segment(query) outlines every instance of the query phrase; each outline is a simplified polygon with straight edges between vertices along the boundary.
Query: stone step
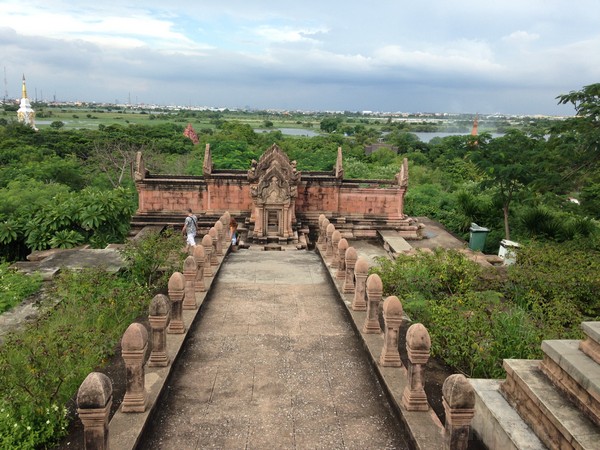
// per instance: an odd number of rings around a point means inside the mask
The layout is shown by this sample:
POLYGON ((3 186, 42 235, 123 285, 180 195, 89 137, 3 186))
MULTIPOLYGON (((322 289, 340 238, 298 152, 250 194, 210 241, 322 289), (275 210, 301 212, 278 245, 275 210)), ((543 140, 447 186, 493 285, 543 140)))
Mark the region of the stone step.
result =
POLYGON ((502 380, 478 379, 468 379, 473 387, 476 395, 475 415, 472 422, 472 429, 489 449, 516 450, 546 450, 547 448, 540 440, 533 431, 510 405, 499 390, 502 380))
POLYGON ((580 347, 582 351, 596 362, 596 363, 600 364, 600 322, 583 322, 581 326, 583 330, 586 335, 586 339, 580 343, 580 347))
POLYGON ((546 355, 540 367, 553 383, 561 389, 587 415, 593 420, 596 425, 600 427, 600 365, 580 350, 580 340, 547 340, 542 342, 541 348, 546 355))
POLYGON ((503 365, 507 373, 507 377, 500 388, 508 401, 545 445, 550 448, 593 450, 598 449, 600 441, 600 429, 559 390, 552 383, 542 372, 539 367, 541 360, 525 360, 505 359, 503 365))

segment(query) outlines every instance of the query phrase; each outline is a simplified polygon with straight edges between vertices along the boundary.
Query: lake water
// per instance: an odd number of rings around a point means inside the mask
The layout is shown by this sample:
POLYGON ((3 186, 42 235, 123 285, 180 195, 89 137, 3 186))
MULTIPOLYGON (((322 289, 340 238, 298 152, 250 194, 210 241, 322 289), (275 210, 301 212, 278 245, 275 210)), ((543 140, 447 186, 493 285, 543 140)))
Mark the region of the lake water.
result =
MULTIPOLYGON (((302 136, 311 137, 321 135, 318 131, 300 128, 279 128, 277 129, 253 129, 257 133, 266 133, 277 130, 285 135, 302 136)), ((462 136, 471 134, 469 133, 445 132, 413 132, 422 142, 428 142, 432 139, 438 137, 442 138, 450 136, 462 136)), ((491 133, 493 138, 499 137, 503 135, 499 133, 491 133)))
POLYGON ((277 129, 253 129, 257 133, 267 133, 271 131, 281 131, 282 134, 287 135, 300 136, 304 136, 311 137, 318 136, 320 133, 310 129, 294 128, 279 128, 277 129))
MULTIPOLYGON (((444 138, 450 136, 461 136, 470 135, 470 133, 441 132, 440 132, 413 132, 422 142, 428 142, 432 139, 437 137, 444 138)), ((504 135, 499 133, 490 133, 493 138, 499 137, 504 135)))

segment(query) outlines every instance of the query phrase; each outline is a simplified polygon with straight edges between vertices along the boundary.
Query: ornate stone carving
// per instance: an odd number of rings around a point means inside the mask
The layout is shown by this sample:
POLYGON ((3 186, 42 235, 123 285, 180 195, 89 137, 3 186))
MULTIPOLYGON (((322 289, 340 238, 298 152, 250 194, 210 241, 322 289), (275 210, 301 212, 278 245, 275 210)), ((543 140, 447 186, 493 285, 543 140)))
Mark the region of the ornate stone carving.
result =
POLYGON ((272 237, 283 239, 288 239, 293 237, 292 223, 295 222, 295 203, 297 195, 297 186, 300 180, 301 173, 296 170, 295 161, 290 163, 289 159, 277 145, 273 144, 261 157, 257 163, 254 159, 248 174, 248 178, 253 203, 254 237, 260 240, 272 237))

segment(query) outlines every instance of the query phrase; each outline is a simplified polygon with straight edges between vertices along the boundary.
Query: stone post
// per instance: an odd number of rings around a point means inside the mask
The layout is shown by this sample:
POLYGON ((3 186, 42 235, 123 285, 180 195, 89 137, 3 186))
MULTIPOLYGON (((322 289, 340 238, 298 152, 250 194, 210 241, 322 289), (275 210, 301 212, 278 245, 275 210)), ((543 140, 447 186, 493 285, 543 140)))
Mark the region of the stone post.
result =
POLYGON ((349 246, 348 242, 345 238, 341 238, 339 242, 337 247, 338 255, 338 263, 337 267, 338 269, 336 274, 336 278, 341 280, 345 279, 346 273, 345 258, 346 252, 349 246))
POLYGON ((205 235, 201 242, 204 249, 205 256, 204 263, 204 277, 213 277, 213 272, 211 262, 212 248, 213 250, 212 237, 209 235, 205 235))
POLYGON ((335 230, 335 225, 330 223, 327 225, 326 232, 326 244, 325 242, 326 248, 325 259, 327 260, 331 258, 333 254, 332 247, 332 235, 335 230))
POLYGON ((158 294, 151 301, 149 309, 149 321, 151 329, 152 343, 152 349, 147 363, 148 367, 165 367, 169 365, 170 360, 166 351, 166 328, 170 320, 171 304, 169 298, 163 294, 158 294))
POLYGON ((174 272, 170 278, 168 284, 168 294, 172 304, 172 311, 171 320, 167 330, 167 334, 181 334, 185 333, 185 326, 182 317, 182 302, 185 291, 185 280, 184 275, 179 272, 174 272))
POLYGON ((338 246, 341 239, 341 234, 338 230, 334 230, 331 237, 332 247, 331 263, 330 265, 332 269, 337 269, 339 264, 339 251, 338 246))
POLYGON ((122 402, 121 409, 123 413, 136 412, 144 412, 146 408, 147 396, 145 388, 145 377, 144 360, 148 344, 148 334, 146 329, 141 323, 132 323, 125 332, 121 340, 122 354, 126 369, 126 391, 122 402))
POLYGON ((318 228, 319 232, 318 235, 317 246, 322 247, 322 246, 324 242, 324 236, 322 224, 324 219, 326 218, 324 214, 320 214, 318 220, 318 228))
POLYGON ((196 299, 195 291, 195 282, 197 275, 197 264, 193 256, 188 256, 184 262, 183 269, 183 273, 185 281, 184 295, 184 299, 182 305, 182 309, 187 310, 194 310, 198 307, 196 299))
POLYGON ((366 283, 367 301, 367 312, 362 332, 368 334, 377 334, 381 333, 381 329, 379 321, 379 305, 382 297, 383 285, 379 275, 375 274, 372 274, 368 276, 366 283))
POLYGON ((330 224, 330 222, 328 218, 324 218, 322 222, 320 230, 322 237, 322 242, 320 247, 322 251, 326 251, 327 245, 327 228, 330 224))
POLYGON ((204 282, 204 272, 205 254, 203 245, 197 245, 194 249, 193 255, 197 265, 196 277, 194 285, 196 292, 205 292, 206 288, 204 282))
POLYGON ((217 251, 218 233, 215 227, 211 227, 208 234, 210 237, 212 242, 211 245, 212 247, 210 260, 211 266, 218 266, 219 262, 217 255, 217 251))
POLYGON ((345 254, 345 265, 346 269, 344 282, 342 288, 343 293, 353 293, 355 288, 354 281, 354 275, 355 267, 357 260, 357 253, 354 247, 348 247, 345 254))
POLYGON ((421 323, 414 323, 408 330, 406 337, 406 347, 408 355, 408 382, 403 393, 402 400, 402 404, 405 409, 409 411, 427 411, 429 406, 424 388, 424 377, 423 370, 430 356, 431 340, 427 329, 421 323))
POLYGON ((109 446, 109 415, 112 404, 112 394, 113 392, 111 380, 105 374, 97 372, 91 372, 85 379, 80 386, 77 395, 77 412, 82 422, 84 429, 84 450, 108 450, 109 446))
POLYGON ((221 217, 221 222, 223 222, 223 234, 225 237, 225 246, 227 246, 229 241, 230 243, 231 241, 231 237, 229 234, 229 224, 231 221, 231 214, 229 214, 229 211, 225 211, 221 217))
POLYGON ((223 256, 223 252, 224 232, 225 230, 221 221, 222 220, 218 220, 215 224, 215 227, 217 232, 217 236, 216 255, 219 256, 223 256))
POLYGON ((388 296, 383 304, 384 330, 384 343, 380 357, 379 364, 383 367, 402 367, 402 364, 398 348, 399 338, 399 330, 403 320, 403 308, 399 299, 395 296, 388 296))
POLYGON ((464 375, 460 374, 449 375, 444 382, 442 389, 443 400, 443 404, 445 412, 445 429, 443 450, 467 450, 470 433, 470 426, 475 410, 475 393, 473 388, 464 375))
POLYGON ((353 301, 351 305, 352 310, 357 311, 367 311, 366 292, 366 282, 368 275, 368 270, 369 268, 367 260, 361 257, 357 259, 355 266, 355 293, 353 301))

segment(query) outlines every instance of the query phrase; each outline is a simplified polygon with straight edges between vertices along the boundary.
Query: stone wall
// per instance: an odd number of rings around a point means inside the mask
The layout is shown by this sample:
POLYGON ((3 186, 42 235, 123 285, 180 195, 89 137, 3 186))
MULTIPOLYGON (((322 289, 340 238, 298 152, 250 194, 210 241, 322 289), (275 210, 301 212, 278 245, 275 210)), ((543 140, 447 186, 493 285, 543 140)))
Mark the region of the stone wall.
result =
MULTIPOLYGON (((338 224, 347 224, 341 229, 347 236, 366 237, 375 236, 378 229, 394 229, 405 232, 407 238, 420 238, 419 228, 414 220, 406 217, 403 211, 403 201, 406 190, 407 161, 395 180, 344 180, 341 165, 341 148, 336 169, 331 172, 296 172, 294 163, 291 176, 298 177, 294 183, 293 202, 295 217, 305 226, 316 228, 319 214, 325 214, 338 224)), ((202 224, 204 215, 211 219, 227 211, 237 218, 249 218, 251 222, 255 219, 253 191, 256 195, 256 161, 248 172, 236 170, 205 170, 204 176, 193 177, 189 176, 154 175, 145 170, 142 157, 138 154, 138 166, 136 172, 136 186, 139 197, 138 209, 132 221, 134 228, 152 224, 172 225, 181 223, 189 207, 198 215, 202 224)), ((272 158, 280 149, 268 149, 266 153, 272 158)), ((208 146, 206 160, 211 160, 208 146)))

